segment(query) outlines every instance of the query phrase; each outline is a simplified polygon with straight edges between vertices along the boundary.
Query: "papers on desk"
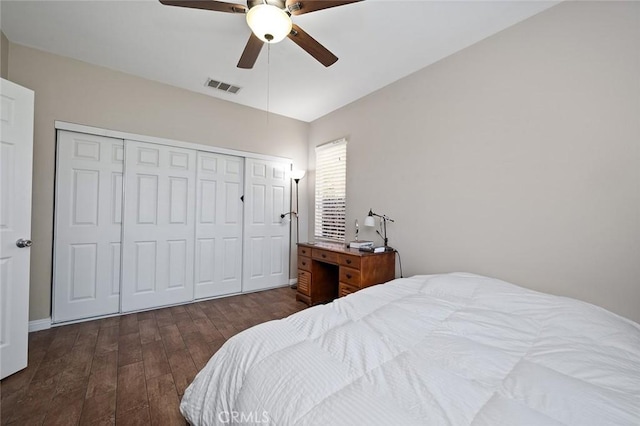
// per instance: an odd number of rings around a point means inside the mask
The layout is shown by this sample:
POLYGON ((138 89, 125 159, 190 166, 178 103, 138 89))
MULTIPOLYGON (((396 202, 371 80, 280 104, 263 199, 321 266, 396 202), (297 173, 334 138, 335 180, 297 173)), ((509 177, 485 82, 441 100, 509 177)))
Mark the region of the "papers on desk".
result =
POLYGON ((373 247, 373 241, 354 240, 349 243, 349 247, 352 248, 358 248, 369 247, 373 247))

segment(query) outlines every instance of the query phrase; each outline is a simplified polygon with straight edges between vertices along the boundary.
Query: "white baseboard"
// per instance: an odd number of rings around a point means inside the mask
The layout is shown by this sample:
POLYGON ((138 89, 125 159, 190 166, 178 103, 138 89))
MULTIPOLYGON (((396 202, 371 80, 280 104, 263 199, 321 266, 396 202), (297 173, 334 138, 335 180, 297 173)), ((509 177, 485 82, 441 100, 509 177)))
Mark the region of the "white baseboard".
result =
MULTIPOLYGON (((30 321, 28 325, 28 329, 29 333, 48 329, 52 328, 52 320, 49 316, 49 318, 40 319, 38 320, 30 321)), ((94 320, 108 317, 122 315, 119 313, 115 314, 98 317, 87 318, 74 321, 70 321, 56 324, 56 326, 61 325, 66 325, 81 322, 94 320)), ((298 279, 297 278, 289 279, 289 286, 297 285, 298 279)), ((216 298, 232 296, 233 294, 227 295, 214 297, 211 299, 216 299, 216 298)), ((185 302, 186 303, 192 303, 209 299, 202 299, 200 300, 185 302)), ((287 285, 284 286, 280 285, 272 288, 285 287, 287 285)), ((262 289, 258 291, 266 290, 262 289)), ((244 294, 242 293, 236 293, 239 294, 244 294)))
POLYGON ((49 329, 51 328, 51 319, 50 317, 48 318, 40 319, 38 320, 30 321, 28 325, 28 331, 30 332, 34 332, 49 329))

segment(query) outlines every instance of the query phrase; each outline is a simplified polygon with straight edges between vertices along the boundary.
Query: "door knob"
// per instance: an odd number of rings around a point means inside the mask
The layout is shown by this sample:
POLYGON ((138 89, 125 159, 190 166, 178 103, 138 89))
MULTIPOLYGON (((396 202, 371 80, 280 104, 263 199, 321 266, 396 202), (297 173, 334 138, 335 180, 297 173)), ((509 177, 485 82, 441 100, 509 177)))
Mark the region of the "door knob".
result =
POLYGON ((16 242, 16 246, 20 248, 32 247, 32 241, 28 239, 18 239, 16 242))

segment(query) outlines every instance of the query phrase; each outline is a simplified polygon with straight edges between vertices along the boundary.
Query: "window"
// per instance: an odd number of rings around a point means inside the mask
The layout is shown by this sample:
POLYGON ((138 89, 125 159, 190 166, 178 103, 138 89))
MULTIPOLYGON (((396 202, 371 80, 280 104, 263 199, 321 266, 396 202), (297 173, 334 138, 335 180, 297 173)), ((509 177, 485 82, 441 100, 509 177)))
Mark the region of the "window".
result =
POLYGON ((347 142, 345 138, 316 147, 316 179, 315 202, 315 238, 338 241, 345 241, 346 191, 346 170, 347 142))

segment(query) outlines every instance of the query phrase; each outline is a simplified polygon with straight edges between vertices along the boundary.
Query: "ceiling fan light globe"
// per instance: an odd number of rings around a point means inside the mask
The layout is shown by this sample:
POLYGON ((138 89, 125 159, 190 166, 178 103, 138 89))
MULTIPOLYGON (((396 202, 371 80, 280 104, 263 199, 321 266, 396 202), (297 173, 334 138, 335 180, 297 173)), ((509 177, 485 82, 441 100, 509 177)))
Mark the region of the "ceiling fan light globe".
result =
POLYGON ((275 6, 268 4, 259 4, 250 8, 246 16, 247 23, 256 37, 264 42, 271 43, 276 43, 281 41, 291 32, 292 26, 292 22, 288 14, 283 10, 275 6))

